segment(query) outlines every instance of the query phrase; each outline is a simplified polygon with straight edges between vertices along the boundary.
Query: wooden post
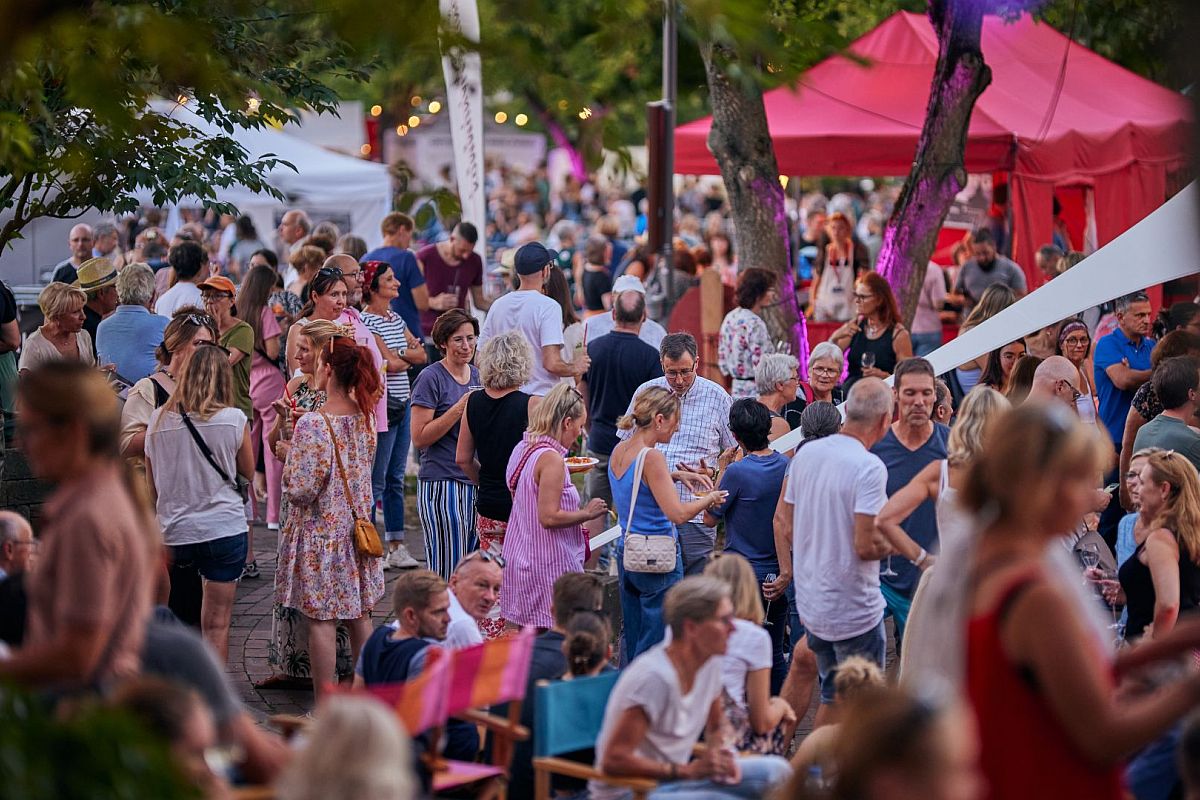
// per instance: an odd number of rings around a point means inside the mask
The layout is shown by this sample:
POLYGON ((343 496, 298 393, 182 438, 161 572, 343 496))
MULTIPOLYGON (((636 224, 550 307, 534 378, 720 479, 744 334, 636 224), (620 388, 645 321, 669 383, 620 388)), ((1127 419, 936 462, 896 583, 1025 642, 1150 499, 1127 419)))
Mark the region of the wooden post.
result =
POLYGON ((726 312, 724 305, 724 289, 718 270, 706 270, 700 276, 700 321, 701 325, 700 366, 699 374, 724 385, 726 380, 720 373, 717 362, 719 331, 726 312))

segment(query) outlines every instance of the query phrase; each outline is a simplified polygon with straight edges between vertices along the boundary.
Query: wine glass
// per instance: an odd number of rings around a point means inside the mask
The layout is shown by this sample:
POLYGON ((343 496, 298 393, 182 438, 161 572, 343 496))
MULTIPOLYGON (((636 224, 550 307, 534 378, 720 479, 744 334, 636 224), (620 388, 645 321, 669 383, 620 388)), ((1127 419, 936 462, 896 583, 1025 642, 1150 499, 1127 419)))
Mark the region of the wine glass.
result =
MULTIPOLYGON (((773 625, 769 618, 770 611, 773 600, 768 598, 764 614, 764 618, 763 627, 769 627, 773 625)), ((770 583, 775 581, 778 577, 776 573, 772 572, 767 574, 764 579, 764 583, 770 583)))
POLYGON ((880 577, 890 577, 899 575, 892 569, 891 562, 892 557, 890 553, 886 559, 885 565, 884 569, 880 572, 880 577))
POLYGON ((1089 570, 1094 569, 1099 565, 1100 559, 1100 555, 1098 545, 1094 542, 1084 542, 1079 549, 1079 557, 1085 568, 1089 570))
POLYGON ((860 361, 861 362, 861 366, 864 371, 874 367, 876 362, 875 353, 870 351, 862 353, 860 361))

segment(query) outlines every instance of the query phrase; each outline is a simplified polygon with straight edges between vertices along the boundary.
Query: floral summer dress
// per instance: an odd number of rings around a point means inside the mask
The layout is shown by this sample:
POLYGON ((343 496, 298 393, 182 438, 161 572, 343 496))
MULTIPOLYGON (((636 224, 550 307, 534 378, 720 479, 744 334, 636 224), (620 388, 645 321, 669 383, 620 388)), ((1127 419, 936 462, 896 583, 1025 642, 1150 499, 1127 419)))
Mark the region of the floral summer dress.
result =
POLYGON ((721 372, 733 378, 731 395, 735 399, 756 398, 758 394, 755 384, 755 370, 763 355, 772 353, 774 349, 764 320, 748 308, 737 307, 727 314, 720 328, 718 351, 718 365, 721 372))
POLYGON ((376 445, 376 432, 368 429, 360 415, 325 416, 320 413, 310 413, 298 418, 283 476, 284 492, 292 504, 283 526, 276 580, 276 601, 317 620, 349 620, 368 614, 385 592, 381 559, 360 555, 353 541, 353 507, 361 516, 369 510, 372 501, 371 474, 376 445), (347 498, 335 461, 333 447, 338 446, 352 496, 347 498), (326 420, 333 426, 333 439, 326 420))

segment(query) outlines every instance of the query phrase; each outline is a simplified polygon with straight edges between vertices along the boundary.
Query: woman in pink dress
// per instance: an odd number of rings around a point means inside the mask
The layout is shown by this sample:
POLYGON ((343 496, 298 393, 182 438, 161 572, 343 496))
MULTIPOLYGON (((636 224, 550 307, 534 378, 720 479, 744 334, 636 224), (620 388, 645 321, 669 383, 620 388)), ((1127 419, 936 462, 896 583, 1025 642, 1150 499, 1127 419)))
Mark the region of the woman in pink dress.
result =
POLYGON ((383 386, 369 351, 346 338, 331 338, 318 356, 314 379, 328 396, 322 410, 305 414, 296 421, 292 440, 279 443, 286 456, 283 477, 284 492, 291 506, 282 531, 276 582, 276 599, 282 606, 297 610, 308 619, 308 643, 314 691, 318 700, 335 677, 335 631, 338 620, 348 624, 353 662, 371 630, 369 613, 385 591, 381 559, 357 552, 353 534, 354 518, 369 518, 372 499, 371 476, 376 445, 373 411, 383 386))
POLYGON ((254 350, 251 364, 249 390, 253 409, 252 438, 257 458, 261 448, 265 471, 267 504, 266 521, 268 529, 278 530, 280 517, 281 478, 284 465, 275 456, 267 439, 278 415, 273 403, 284 395, 285 379, 279 362, 282 330, 269 300, 274 288, 276 272, 266 265, 251 268, 243 283, 238 298, 238 308, 254 332, 254 350))
POLYGON ((513 493, 513 506, 503 544, 504 576, 500 597, 501 615, 515 626, 553 627, 552 608, 553 586, 558 577, 568 572, 581 572, 587 555, 587 535, 582 523, 608 513, 606 503, 597 497, 581 509, 577 490, 572 483, 564 461, 569 445, 578 438, 586 421, 586 412, 583 397, 575 387, 560 383, 550 391, 530 414, 529 426, 523 439, 513 451, 506 473, 508 484, 513 493))

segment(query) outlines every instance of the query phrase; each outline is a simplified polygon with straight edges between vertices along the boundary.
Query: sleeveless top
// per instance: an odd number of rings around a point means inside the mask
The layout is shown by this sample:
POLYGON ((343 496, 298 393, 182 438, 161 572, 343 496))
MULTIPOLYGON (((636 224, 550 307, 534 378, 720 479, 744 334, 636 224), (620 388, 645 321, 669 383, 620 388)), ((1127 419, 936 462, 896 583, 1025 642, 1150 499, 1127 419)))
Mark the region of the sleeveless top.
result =
MULTIPOLYGON (((633 532, 646 535, 675 535, 675 528, 655 500, 652 492, 645 480, 643 471, 636 507, 633 511, 632 524, 628 527, 633 532)), ((618 477, 613 470, 611 460, 608 467, 609 480, 619 525, 623 532, 626 528, 626 522, 629 516, 633 490, 633 477, 636 465, 636 457, 630 462, 623 476, 618 477)))
MULTIPOLYGON (((1034 572, 1018 576, 1000 596, 994 607, 970 619, 967 626, 966 688, 968 697, 975 711, 980 739, 980 767, 990 787, 989 800, 1027 800, 1031 798, 1088 798, 1092 800, 1118 800, 1124 796, 1118 765, 1099 766, 1087 759, 1074 745, 1029 673, 1021 666, 1010 662, 1003 649, 1000 634, 1005 615, 1020 592, 1034 584, 1034 572)), ((1109 659, 1097 649, 1096 658, 1109 659)))
POLYGON ((848 376, 843 388, 847 393, 854 383, 862 377, 862 356, 866 351, 875 354, 874 368, 890 373, 894 372, 897 362, 893 342, 896 325, 888 328, 876 339, 869 339, 865 327, 852 337, 846 356, 848 368, 848 376))
POLYGON ((508 487, 505 474, 511 454, 521 442, 528 424, 529 395, 517 390, 496 400, 483 391, 475 391, 468 400, 465 411, 480 465, 476 506, 479 514, 491 520, 507 520, 512 509, 513 499, 508 487))
MULTIPOLYGON (((1138 638, 1153 621, 1156 595, 1149 566, 1140 561, 1140 555, 1146 546, 1144 541, 1135 550, 1132 556, 1123 563, 1118 570, 1118 579, 1126 595, 1127 621, 1125 635, 1127 640, 1138 638)), ((1200 605, 1200 569, 1180 543, 1179 572, 1180 615, 1193 611, 1200 605)))
POLYGON ((949 485, 948 459, 942 459, 940 469, 939 492, 935 507, 940 547, 944 548, 948 542, 955 542, 963 540, 970 536, 974 522, 974 516, 959 504, 957 497, 957 490, 949 485))
POLYGON ((1076 406, 1080 420, 1086 424, 1095 424, 1097 419, 1097 412, 1096 399, 1089 387, 1089 391, 1080 395, 1076 402, 1076 406))

